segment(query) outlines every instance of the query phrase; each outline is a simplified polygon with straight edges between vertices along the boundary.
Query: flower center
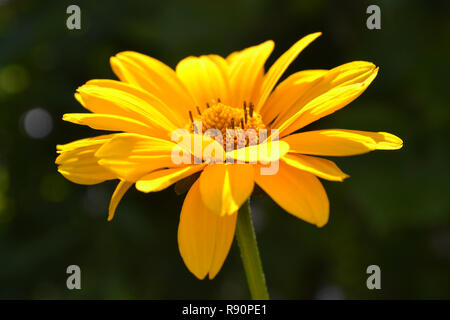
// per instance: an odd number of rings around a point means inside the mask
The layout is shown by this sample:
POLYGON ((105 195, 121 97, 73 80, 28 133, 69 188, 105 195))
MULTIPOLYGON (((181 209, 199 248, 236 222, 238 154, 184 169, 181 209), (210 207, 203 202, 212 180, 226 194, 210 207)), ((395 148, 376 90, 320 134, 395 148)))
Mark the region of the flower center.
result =
POLYGON ((211 129, 215 129, 222 134, 223 145, 227 150, 243 147, 253 144, 257 144, 259 141, 260 130, 266 128, 259 113, 255 111, 253 103, 244 103, 242 108, 238 108, 226 105, 220 102, 211 106, 208 103, 206 109, 202 111, 197 107, 198 115, 193 116, 190 111, 191 122, 190 127, 191 132, 200 132, 199 124, 203 135, 208 130, 207 134, 213 132, 211 129))

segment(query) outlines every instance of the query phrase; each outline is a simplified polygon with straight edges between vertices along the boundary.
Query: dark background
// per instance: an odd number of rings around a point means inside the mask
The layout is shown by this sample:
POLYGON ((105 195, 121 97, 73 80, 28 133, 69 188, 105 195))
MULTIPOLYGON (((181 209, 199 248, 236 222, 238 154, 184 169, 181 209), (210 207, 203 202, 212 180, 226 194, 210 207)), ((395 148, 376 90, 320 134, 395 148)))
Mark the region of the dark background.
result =
POLYGON ((216 53, 224 55, 272 38, 277 44, 269 64, 298 39, 311 32, 322 31, 323 35, 305 50, 288 70, 288 74, 304 68, 330 68, 354 60, 369 60, 380 66, 379 75, 366 92, 348 107, 314 124, 310 128, 341 128, 392 132, 404 140, 403 150, 390 152, 380 151, 361 156, 336 159, 342 170, 352 176, 343 183, 324 182, 330 199, 331 213, 329 224, 319 229, 284 212, 268 198, 255 199, 252 204, 263 264, 271 297, 279 299, 412 299, 450 299, 450 172, 448 83, 450 35, 450 1, 271 1, 267 0, 215 1, 8 1, 0 1, 0 298, 177 299, 187 298, 238 299, 249 297, 238 249, 235 243, 221 271, 213 281, 199 281, 187 271, 178 252, 176 237, 179 214, 183 198, 176 196, 172 188, 159 193, 146 195, 131 189, 120 204, 114 221, 106 222, 107 205, 116 182, 90 186, 72 184, 59 175, 54 164, 56 144, 99 134, 91 129, 62 122, 62 113, 84 111, 72 96, 76 88, 92 78, 115 78, 109 66, 109 57, 123 50, 135 50, 152 56, 174 67, 179 60, 189 55, 216 53), (31 129, 43 133, 46 125, 51 131, 44 138, 34 139, 25 128, 26 113, 36 108, 53 121, 31 121, 31 129), (82 291, 66 289, 66 267, 72 264, 80 265, 82 272, 82 291), (68 30, 66 9, 71 3, 81 6, 81 30, 68 30), (381 7, 381 30, 368 30, 366 8, 371 3, 381 7), (381 267, 381 290, 368 290, 366 269, 371 263, 381 267))

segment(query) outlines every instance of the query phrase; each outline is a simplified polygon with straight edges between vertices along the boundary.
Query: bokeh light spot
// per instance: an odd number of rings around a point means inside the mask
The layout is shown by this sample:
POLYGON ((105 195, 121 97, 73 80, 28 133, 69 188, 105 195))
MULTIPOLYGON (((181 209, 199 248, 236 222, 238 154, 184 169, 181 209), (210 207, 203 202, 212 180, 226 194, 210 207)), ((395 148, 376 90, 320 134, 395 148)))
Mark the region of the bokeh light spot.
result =
POLYGON ((52 131, 53 125, 52 117, 45 109, 41 108, 36 108, 31 110, 26 113, 23 120, 23 124, 25 131, 30 138, 40 139, 45 137, 52 131))
POLYGON ((28 86, 29 82, 29 77, 28 73, 24 67, 17 65, 8 65, 0 70, 0 89, 5 92, 11 94, 22 92, 28 86))

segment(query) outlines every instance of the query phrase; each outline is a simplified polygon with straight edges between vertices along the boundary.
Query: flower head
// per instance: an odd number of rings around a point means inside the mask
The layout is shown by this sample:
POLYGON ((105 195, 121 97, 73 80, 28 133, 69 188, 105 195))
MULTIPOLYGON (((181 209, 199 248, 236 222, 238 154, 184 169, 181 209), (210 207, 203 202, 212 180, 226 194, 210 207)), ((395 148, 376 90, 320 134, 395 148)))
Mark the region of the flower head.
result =
POLYGON ((112 69, 120 80, 92 80, 77 89, 75 97, 90 113, 64 114, 64 120, 96 129, 117 132, 56 146, 59 154, 56 160, 59 172, 75 183, 90 185, 113 179, 120 180, 110 202, 108 220, 112 219, 118 203, 132 185, 142 192, 157 192, 174 184, 191 186, 182 206, 178 234, 179 250, 188 269, 199 278, 214 278, 222 266, 233 240, 238 210, 253 192, 255 182, 286 211, 303 220, 321 227, 327 223, 329 214, 329 201, 319 178, 334 181, 343 181, 347 176, 331 161, 317 156, 351 156, 378 149, 391 150, 402 148, 402 140, 389 133, 337 129, 297 132, 305 126, 342 108, 358 97, 376 77, 378 68, 370 62, 356 61, 328 70, 308 70, 295 73, 278 84, 281 77, 289 65, 305 47, 321 35, 315 33, 302 38, 287 51, 265 72, 264 65, 275 44, 271 41, 233 53, 225 58, 215 55, 186 58, 179 62, 175 70, 155 59, 136 52, 122 52, 111 58, 112 69), (233 159, 236 163, 212 161, 203 155, 212 147, 214 160, 233 159), (259 150, 261 146, 278 151, 268 154, 259 150), (186 132, 183 140, 174 133, 181 129, 186 132), (174 154, 183 154, 180 161, 174 161, 174 154), (275 170, 263 171, 276 162, 275 170))

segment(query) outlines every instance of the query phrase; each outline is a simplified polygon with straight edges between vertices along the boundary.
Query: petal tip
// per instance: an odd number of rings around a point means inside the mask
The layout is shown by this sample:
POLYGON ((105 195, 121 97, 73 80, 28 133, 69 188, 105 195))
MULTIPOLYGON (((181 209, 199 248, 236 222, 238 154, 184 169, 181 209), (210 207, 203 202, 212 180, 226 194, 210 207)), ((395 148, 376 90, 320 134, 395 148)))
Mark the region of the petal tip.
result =
POLYGON ((315 224, 318 228, 322 228, 327 224, 328 220, 327 218, 327 220, 322 222, 318 222, 315 224))
POLYGON ((195 272, 191 270, 188 270, 199 280, 204 280, 207 274, 206 273, 204 274, 200 274, 195 272))
POLYGON ((314 224, 319 228, 322 228, 327 225, 327 224, 329 220, 329 211, 327 211, 327 212, 324 216, 318 217, 318 218, 314 224))
POLYGON ((309 34, 303 38, 312 38, 311 41, 311 42, 315 40, 319 37, 322 36, 322 32, 318 31, 319 32, 316 32, 309 34))
POLYGON ((116 68, 116 69, 120 67, 120 61, 117 55, 115 56, 110 57, 109 61, 110 63, 110 65, 114 72, 115 68, 116 68))

